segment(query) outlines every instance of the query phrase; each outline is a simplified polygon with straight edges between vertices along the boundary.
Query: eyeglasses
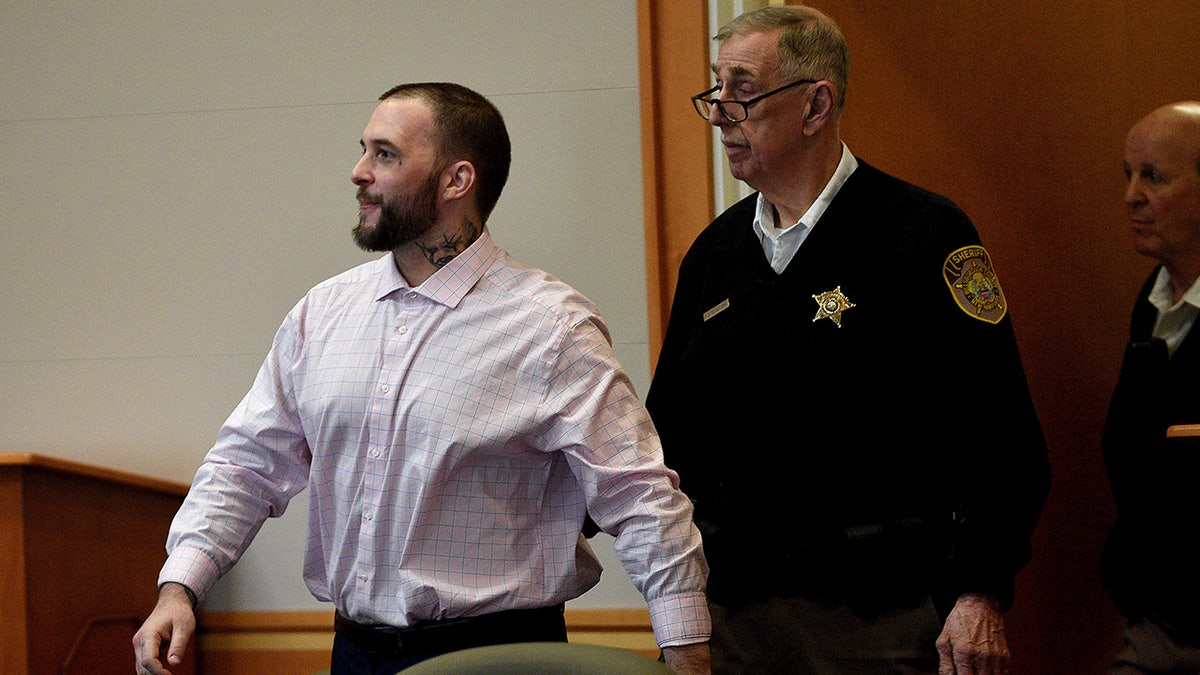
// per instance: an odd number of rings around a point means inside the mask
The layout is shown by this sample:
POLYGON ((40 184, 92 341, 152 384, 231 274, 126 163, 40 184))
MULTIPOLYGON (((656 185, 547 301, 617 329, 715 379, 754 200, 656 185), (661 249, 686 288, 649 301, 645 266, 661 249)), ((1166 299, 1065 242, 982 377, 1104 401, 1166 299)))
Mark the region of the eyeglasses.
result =
POLYGON ((775 89, 746 101, 710 99, 703 98, 716 92, 722 87, 717 86, 692 97, 692 102, 697 113, 706 120, 710 120, 712 107, 716 107, 724 118, 730 122, 735 124, 745 120, 748 116, 750 106, 768 97, 798 85, 814 83, 821 80, 809 79, 802 79, 775 89))

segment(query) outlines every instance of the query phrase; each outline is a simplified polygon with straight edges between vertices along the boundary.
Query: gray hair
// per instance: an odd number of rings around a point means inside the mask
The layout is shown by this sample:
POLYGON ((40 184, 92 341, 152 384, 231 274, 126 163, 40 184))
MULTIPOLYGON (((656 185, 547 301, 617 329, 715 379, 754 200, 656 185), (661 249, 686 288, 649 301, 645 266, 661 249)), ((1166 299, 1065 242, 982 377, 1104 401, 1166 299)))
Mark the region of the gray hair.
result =
POLYGON ((714 39, 720 44, 731 37, 783 29, 778 45, 782 74, 793 79, 825 79, 833 84, 839 110, 844 105, 849 71, 849 53, 845 39, 835 22, 827 16, 812 8, 800 6, 769 6, 742 14, 721 28, 714 39))

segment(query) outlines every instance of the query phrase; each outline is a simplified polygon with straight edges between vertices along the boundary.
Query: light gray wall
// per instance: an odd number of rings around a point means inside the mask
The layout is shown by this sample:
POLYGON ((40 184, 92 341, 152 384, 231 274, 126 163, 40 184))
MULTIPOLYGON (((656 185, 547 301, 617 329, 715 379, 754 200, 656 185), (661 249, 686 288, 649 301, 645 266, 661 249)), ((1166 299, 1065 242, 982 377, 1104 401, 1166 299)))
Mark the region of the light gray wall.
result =
MULTIPOLYGON (((0 452, 34 452, 188 483, 226 416, 248 388, 281 319, 310 286, 368 258, 349 238, 357 213, 348 172, 357 158, 359 136, 380 92, 401 81, 451 80, 487 94, 505 114, 514 146, 513 176, 489 223, 496 241, 520 258, 555 273, 596 301, 610 324, 618 355, 643 395, 649 379, 639 137, 635 0, 419 0, 390 2, 3 0, 0 11, 0 222, 5 232, 0 264, 0 452)), ((258 610, 320 608, 300 582, 306 500, 301 496, 281 519, 269 522, 248 554, 209 599, 209 609, 258 610)), ((576 606, 629 607, 643 604, 601 537, 606 579, 576 606)))

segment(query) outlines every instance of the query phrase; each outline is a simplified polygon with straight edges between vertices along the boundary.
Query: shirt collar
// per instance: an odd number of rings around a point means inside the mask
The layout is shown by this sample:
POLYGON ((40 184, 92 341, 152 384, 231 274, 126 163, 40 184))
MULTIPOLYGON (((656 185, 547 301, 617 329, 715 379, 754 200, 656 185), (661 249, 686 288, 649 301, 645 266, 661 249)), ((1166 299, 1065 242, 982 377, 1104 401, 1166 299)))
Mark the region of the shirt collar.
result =
POLYGON ((1148 297, 1149 301, 1161 313, 1165 313, 1175 307, 1186 303, 1195 307, 1200 307, 1200 279, 1193 283, 1178 304, 1173 302, 1173 294, 1170 275, 1165 266, 1160 268, 1154 285, 1148 297))
POLYGON ((758 197, 756 214, 753 223, 753 227, 761 242, 764 237, 776 238, 780 234, 789 232, 798 225, 803 229, 811 229, 820 218, 843 185, 857 167, 858 163, 846 144, 842 141, 842 151, 838 166, 819 196, 797 223, 784 224, 781 228, 775 220, 775 212, 773 207, 760 192, 758 197), (769 226, 778 228, 779 233, 767 234, 769 226))
POLYGON ((490 232, 485 228, 478 239, 466 249, 437 271, 418 287, 410 287, 399 272, 394 260, 394 254, 390 254, 381 259, 384 268, 379 276, 376 299, 381 300, 398 291, 410 291, 452 308, 456 307, 485 274, 499 253, 499 249, 490 237, 490 232))

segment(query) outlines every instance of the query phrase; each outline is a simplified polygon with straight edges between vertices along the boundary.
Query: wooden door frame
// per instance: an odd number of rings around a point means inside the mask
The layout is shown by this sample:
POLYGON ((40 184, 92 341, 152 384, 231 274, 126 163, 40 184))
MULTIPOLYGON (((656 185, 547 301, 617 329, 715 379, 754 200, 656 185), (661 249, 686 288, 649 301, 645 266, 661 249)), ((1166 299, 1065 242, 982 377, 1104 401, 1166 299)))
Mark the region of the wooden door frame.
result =
POLYGON ((697 233, 711 221, 714 209, 711 128, 696 117, 688 98, 707 87, 710 77, 708 9, 704 0, 638 0, 638 32, 644 215, 647 278, 648 328, 651 370, 656 362, 671 305, 679 263, 697 233))

